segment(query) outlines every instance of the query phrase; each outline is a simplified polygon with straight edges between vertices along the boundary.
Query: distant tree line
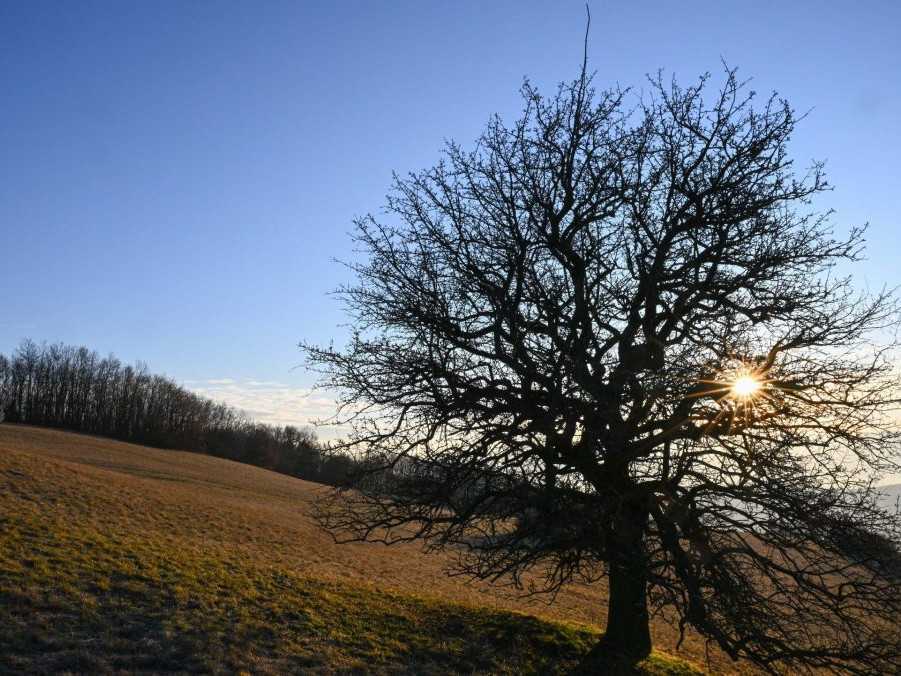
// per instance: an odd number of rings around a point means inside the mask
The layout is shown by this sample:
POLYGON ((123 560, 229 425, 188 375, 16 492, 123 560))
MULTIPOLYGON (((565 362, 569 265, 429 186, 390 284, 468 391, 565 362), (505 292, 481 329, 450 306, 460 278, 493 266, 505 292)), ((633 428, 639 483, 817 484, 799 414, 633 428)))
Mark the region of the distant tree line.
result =
POLYGON ((38 425, 88 433, 161 448, 174 448, 204 453, 258 466, 305 479, 336 485, 344 482, 354 462, 346 455, 325 452, 312 430, 257 423, 237 409, 191 392, 167 377, 150 373, 146 364, 126 365, 113 356, 103 357, 87 348, 56 344, 39 344, 25 339, 10 357, 0 354, 0 421, 38 425))

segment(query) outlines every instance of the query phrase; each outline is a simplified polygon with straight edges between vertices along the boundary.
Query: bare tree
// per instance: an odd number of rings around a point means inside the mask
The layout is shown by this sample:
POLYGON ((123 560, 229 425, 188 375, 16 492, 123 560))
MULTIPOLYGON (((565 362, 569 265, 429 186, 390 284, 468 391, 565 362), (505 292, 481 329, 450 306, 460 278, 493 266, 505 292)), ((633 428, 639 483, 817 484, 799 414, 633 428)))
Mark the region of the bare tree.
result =
POLYGON ((113 356, 101 360, 96 352, 59 343, 48 345, 25 340, 9 359, 0 353, 0 421, 42 425, 98 434, 164 448, 182 448, 223 456, 312 480, 338 482, 343 477, 336 470, 326 475, 319 461, 319 445, 312 430, 255 423, 240 411, 192 392, 163 376, 151 374, 146 364, 139 362, 133 367, 123 365, 113 356))
POLYGON ((799 116, 775 94, 755 105, 754 94, 729 68, 712 98, 707 77, 687 88, 652 77, 650 93, 596 92, 584 67, 579 78, 547 98, 526 82, 523 114, 511 127, 494 117, 471 152, 452 142, 436 167, 395 179, 384 218, 364 217, 355 222, 361 262, 349 264, 358 280, 342 290, 355 330, 346 348, 304 346, 324 385, 344 392, 339 418, 354 429, 342 446, 370 459, 352 486, 321 505, 320 519, 340 540, 425 541, 460 553, 457 572, 551 594, 572 581, 608 580, 607 633, 585 663, 641 658, 650 652, 649 615, 659 610, 713 642, 735 659, 747 659, 772 672, 820 668, 854 674, 900 669, 899 519, 876 506, 872 481, 898 469, 899 434, 891 413, 899 400, 890 351, 899 314, 890 293, 860 294, 839 270, 862 255, 863 229, 838 238, 809 202, 828 187, 819 162, 799 173, 786 150, 799 116))

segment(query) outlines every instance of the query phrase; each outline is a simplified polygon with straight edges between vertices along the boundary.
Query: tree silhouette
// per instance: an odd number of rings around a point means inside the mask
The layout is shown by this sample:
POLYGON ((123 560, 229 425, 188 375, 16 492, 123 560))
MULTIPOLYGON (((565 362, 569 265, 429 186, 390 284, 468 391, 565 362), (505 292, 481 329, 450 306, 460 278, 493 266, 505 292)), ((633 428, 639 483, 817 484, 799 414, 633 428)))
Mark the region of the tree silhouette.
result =
POLYGON ((649 614, 664 609, 736 659, 748 659, 770 672, 822 668, 849 673, 899 669, 899 524, 876 504, 873 480, 898 468, 899 435, 890 411, 898 401, 887 329, 897 324, 897 306, 890 293, 860 294, 839 271, 862 256, 863 229, 838 238, 829 230, 829 213, 815 212, 810 199, 828 188, 819 162, 799 173, 786 150, 799 116, 775 94, 760 103, 730 68, 712 97, 708 77, 686 88, 656 77, 641 98, 620 90, 596 92, 583 64, 580 77, 545 98, 528 81, 523 87, 524 113, 511 127, 494 117, 472 151, 450 142, 440 164, 395 180, 384 218, 360 217, 354 235, 360 251, 355 284, 340 290, 355 328, 346 348, 304 346, 311 364, 323 373, 323 385, 343 392, 340 418, 354 430, 341 445, 366 458, 352 486, 320 504, 319 518, 338 540, 425 541, 459 552, 459 572, 537 592, 554 592, 572 581, 608 580, 607 634, 586 659, 586 666, 642 658, 650 652, 649 614))
POLYGON ((333 461, 330 474, 323 473, 319 445, 312 430, 268 425, 254 422, 241 411, 199 395, 161 375, 151 375, 146 365, 127 366, 111 355, 104 358, 86 348, 24 340, 10 358, 0 354, 0 421, 48 426, 101 435, 164 448, 177 448, 206 453, 261 466, 315 481, 338 484, 342 482, 341 468, 349 467, 347 459, 333 461))

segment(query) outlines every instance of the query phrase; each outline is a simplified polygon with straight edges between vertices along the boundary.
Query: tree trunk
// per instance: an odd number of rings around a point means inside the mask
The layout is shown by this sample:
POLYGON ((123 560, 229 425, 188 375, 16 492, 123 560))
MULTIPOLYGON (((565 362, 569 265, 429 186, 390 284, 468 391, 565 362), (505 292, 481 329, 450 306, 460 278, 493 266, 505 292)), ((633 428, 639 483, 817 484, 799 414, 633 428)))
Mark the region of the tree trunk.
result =
POLYGON ((651 650, 651 643, 646 591, 647 585, 646 565, 643 556, 632 561, 618 561, 610 564, 609 593, 607 625, 603 641, 608 651, 626 658, 639 660, 649 655, 651 650))
POLYGON ((604 636, 585 658, 580 666, 579 673, 606 674, 631 673, 631 668, 651 653, 651 644, 647 598, 648 566, 644 544, 648 513, 643 504, 626 504, 616 521, 610 540, 609 589, 607 625, 604 636))

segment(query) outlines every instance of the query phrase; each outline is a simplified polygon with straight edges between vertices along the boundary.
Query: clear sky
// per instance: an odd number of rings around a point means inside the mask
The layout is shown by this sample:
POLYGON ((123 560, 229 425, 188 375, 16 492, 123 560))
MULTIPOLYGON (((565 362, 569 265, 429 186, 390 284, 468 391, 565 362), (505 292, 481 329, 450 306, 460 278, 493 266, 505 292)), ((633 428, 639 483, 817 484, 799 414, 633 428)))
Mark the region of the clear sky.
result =
MULTIPOLYGON (((0 352, 9 353, 23 337, 80 344, 135 361, 275 422, 303 422, 311 411, 326 412, 329 401, 305 396, 313 377, 302 369, 298 341, 343 340, 341 308, 328 293, 349 276, 333 259, 353 256, 347 233, 353 216, 380 209, 393 170, 419 169, 433 164, 446 137, 470 143, 495 111, 510 119, 519 111, 519 86, 526 75, 546 90, 575 76, 582 57, 583 2, 505 2, 52 2, 0 0, 0 352)), ((599 85, 643 85, 645 74, 663 68, 686 82, 726 60, 764 92, 776 89, 801 110, 813 109, 791 146, 799 163, 824 158, 835 190, 820 203, 836 208, 836 227, 870 221, 869 261, 856 269, 862 286, 901 285, 898 239, 901 234, 901 2, 656 2, 594 1, 589 59, 599 85)))

